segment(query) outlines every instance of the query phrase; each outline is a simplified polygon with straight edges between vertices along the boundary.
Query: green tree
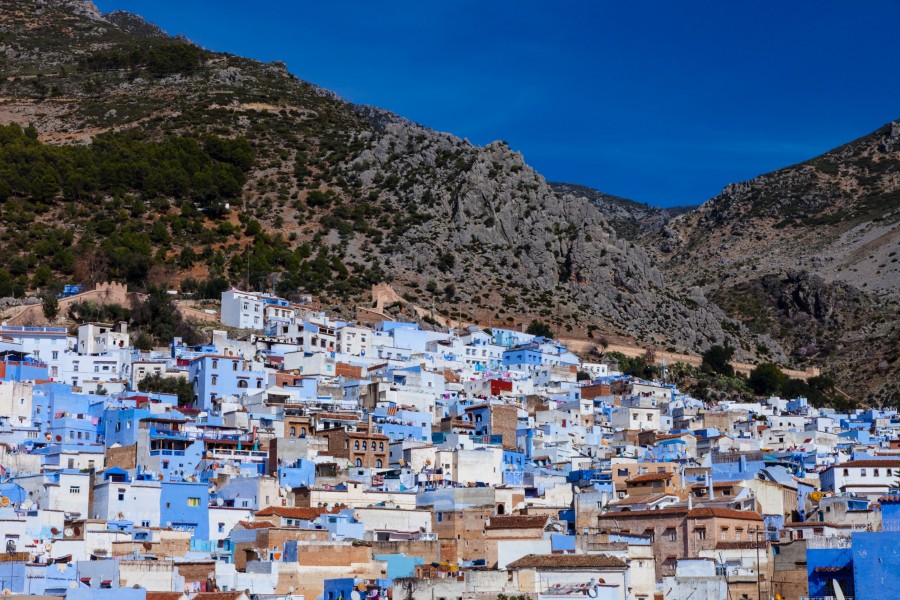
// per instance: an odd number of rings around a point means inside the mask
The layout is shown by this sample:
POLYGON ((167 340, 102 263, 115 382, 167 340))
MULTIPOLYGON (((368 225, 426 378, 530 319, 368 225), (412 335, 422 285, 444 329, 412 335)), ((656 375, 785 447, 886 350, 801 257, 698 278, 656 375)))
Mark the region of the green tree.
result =
POLYGON ((770 363, 762 363, 754 368, 751 372, 748 381, 751 388, 757 395, 770 395, 778 393, 781 389, 786 380, 786 376, 777 365, 770 363))
POLYGON ((717 345, 712 346, 702 354, 702 368, 706 371, 730 377, 734 376, 734 370, 730 362, 734 353, 734 349, 728 345, 717 345))
POLYGON ((188 380, 182 377, 164 377, 160 375, 153 375, 142 379, 138 385, 139 391, 172 394, 178 396, 178 404, 182 406, 187 405, 192 403, 194 399, 194 388, 188 380))
POLYGON ((42 307, 45 318, 52 322, 57 316, 59 312, 59 307, 57 299, 52 295, 47 294, 42 300, 42 307))
POLYGON ((526 333, 536 336, 547 338, 553 338, 553 332, 550 325, 540 320, 533 320, 526 329, 526 333))

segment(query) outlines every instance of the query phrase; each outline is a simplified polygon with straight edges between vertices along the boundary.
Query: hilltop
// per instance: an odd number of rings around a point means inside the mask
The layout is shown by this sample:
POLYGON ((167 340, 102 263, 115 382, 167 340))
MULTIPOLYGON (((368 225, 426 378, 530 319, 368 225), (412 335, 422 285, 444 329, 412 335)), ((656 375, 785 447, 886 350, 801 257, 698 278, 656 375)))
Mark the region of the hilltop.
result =
POLYGON ((679 206, 663 208, 608 194, 587 186, 570 183, 549 182, 550 187, 558 194, 584 197, 596 207, 620 237, 630 240, 638 240, 644 235, 658 231, 673 218, 697 208, 696 206, 679 206))
POLYGON ((5 193, 3 236, 12 250, 3 257, 0 287, 22 294, 71 279, 89 283, 115 278, 140 288, 162 284, 204 292, 235 283, 289 295, 308 291, 349 318, 374 283, 388 282, 407 299, 471 321, 516 327, 537 317, 558 321, 563 332, 584 336, 598 332, 693 352, 727 340, 747 359, 760 347, 782 357, 778 343, 751 333, 692 289, 675 294, 642 248, 618 235, 591 201, 555 191, 503 141, 478 148, 457 137, 427 129, 378 108, 355 106, 291 74, 283 63, 266 64, 224 53, 213 53, 180 38, 172 38, 136 16, 118 13, 103 16, 89 1, 2 1, 0 15, 2 71, 0 122, 19 124, 4 131, 9 181, 41 183, 14 186, 5 193), (39 156, 36 165, 20 159, 39 156))
POLYGON ((795 363, 819 365, 842 381, 849 391, 866 394, 867 401, 900 400, 900 257, 900 123, 894 122, 858 139, 808 161, 726 187, 720 195, 640 238, 672 281, 687 288, 700 287, 711 299, 754 331, 768 333, 780 341, 795 363))

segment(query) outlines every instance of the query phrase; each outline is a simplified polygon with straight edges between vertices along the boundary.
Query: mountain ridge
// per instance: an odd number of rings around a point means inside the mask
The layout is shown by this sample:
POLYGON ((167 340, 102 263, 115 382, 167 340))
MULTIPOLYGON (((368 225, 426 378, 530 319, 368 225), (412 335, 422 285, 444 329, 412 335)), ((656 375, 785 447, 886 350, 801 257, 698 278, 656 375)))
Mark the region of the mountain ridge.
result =
MULTIPOLYGON (((454 136, 435 132, 381 109, 353 105, 290 74, 283 63, 266 63, 202 49, 179 38, 170 38, 137 17, 99 15, 92 5, 72 0, 5 2, 1 2, 3 94, 0 123, 35 123, 35 135, 45 144, 83 145, 111 135, 108 143, 148 156, 196 148, 206 166, 181 172, 184 163, 174 163, 172 174, 156 171, 167 162, 139 163, 147 177, 109 179, 101 168, 78 200, 66 196, 72 177, 47 168, 62 190, 39 202, 33 194, 11 197, 5 208, 7 220, 67 222, 67 246, 50 248, 55 277, 113 277, 140 286, 208 277, 290 293, 304 291, 322 296, 340 312, 360 301, 374 282, 387 281, 410 298, 446 314, 456 311, 471 320, 517 326, 533 318, 556 319, 567 332, 590 335, 592 331, 632 337, 645 343, 697 352, 722 341, 736 347, 740 357, 752 358, 759 346, 784 361, 780 347, 766 335, 753 334, 694 290, 672 291, 643 249, 617 235, 594 205, 585 199, 555 194, 542 177, 500 141, 480 148, 454 136), (242 188, 211 186, 203 169, 230 169, 242 188), (160 184, 149 194, 146 180, 179 185, 183 198, 177 201, 160 184), (251 163, 240 159, 244 142, 250 148, 251 163)), ((25 232, 4 231, 16 251, 3 266, 19 287, 36 288, 33 270, 41 260, 25 232)))

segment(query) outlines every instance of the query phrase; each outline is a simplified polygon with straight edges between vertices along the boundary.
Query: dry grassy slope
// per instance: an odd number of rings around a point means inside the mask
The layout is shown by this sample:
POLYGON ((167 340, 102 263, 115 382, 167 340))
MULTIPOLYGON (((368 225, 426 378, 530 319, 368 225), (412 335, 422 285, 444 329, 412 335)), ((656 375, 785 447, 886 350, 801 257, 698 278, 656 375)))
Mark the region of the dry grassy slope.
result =
POLYGON ((841 381, 844 387, 859 397, 873 401, 900 398, 900 218, 900 123, 891 123, 866 136, 809 161, 730 186, 702 206, 669 222, 662 231, 641 238, 673 281, 700 286, 730 314, 744 321, 753 330, 772 334, 802 364, 818 364, 841 381))
MULTIPOLYGON (((661 346, 697 351, 726 338, 747 358, 762 344, 780 357, 778 345, 752 335, 695 292, 673 293, 642 248, 619 238, 589 201, 554 194, 544 180, 502 142, 480 149, 450 135, 436 133, 378 109, 353 106, 289 74, 283 64, 264 64, 226 54, 204 53, 202 64, 193 70, 156 76, 143 70, 84 68, 84 60, 98 54, 171 44, 154 27, 124 15, 104 16, 82 0, 0 0, 0 68, 6 76, 0 85, 0 122, 34 122, 43 140, 53 143, 85 143, 100 132, 138 127, 157 139, 174 134, 241 136, 252 142, 257 158, 238 210, 243 217, 257 219, 269 235, 280 236, 292 249, 307 241, 315 248, 327 245, 340 266, 318 265, 343 283, 328 290, 345 310, 373 279, 385 278, 412 299, 441 311, 509 325, 537 317, 559 317, 571 331, 584 333, 589 325, 661 346), (310 200, 315 191, 332 193, 327 203, 310 200), (304 158, 304 174, 295 176, 297 157, 304 158), (436 292, 426 291, 429 281, 441 282, 436 292)), ((237 282, 243 278, 243 253, 250 240, 239 231, 235 235, 177 237, 175 231, 160 278, 177 279, 183 273, 171 260, 184 245, 225 255, 222 274, 237 282)), ((41 218, 61 220, 82 233, 106 206, 52 209, 41 218)), ((174 208, 158 207, 148 221, 172 214, 174 208)), ((273 263, 274 280, 290 265, 273 263)))

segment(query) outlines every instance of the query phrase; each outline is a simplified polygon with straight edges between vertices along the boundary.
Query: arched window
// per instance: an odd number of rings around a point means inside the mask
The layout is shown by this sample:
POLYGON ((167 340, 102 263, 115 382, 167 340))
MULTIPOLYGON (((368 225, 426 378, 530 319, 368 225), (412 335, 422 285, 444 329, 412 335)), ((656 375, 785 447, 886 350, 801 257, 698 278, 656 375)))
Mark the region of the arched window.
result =
POLYGON ((294 438, 296 434, 296 430, 295 427, 290 427, 289 434, 290 432, 290 437, 294 438))
POLYGON ((301 436, 305 436, 307 435, 307 431, 306 428, 301 428, 300 433, 301 431, 301 436))
POLYGON ((355 450, 359 450, 360 448, 360 443, 357 439, 354 444, 354 448, 355 450))
POLYGON ((384 451, 384 442, 379 442, 379 451, 384 451))
POLYGON ((248 382, 245 380, 240 380, 237 387, 240 388, 248 388, 248 382))
POLYGON ((364 441, 362 443, 362 450, 365 451, 367 450, 367 443, 368 442, 364 441))
POLYGON ((217 377, 215 376, 214 375, 211 379, 211 384, 213 385, 217 385, 217 377))
POLYGON ((376 459, 376 468, 382 468, 382 460, 378 459, 377 461, 376 459))
POLYGON ((355 462, 355 466, 357 467, 361 467, 362 466, 362 462, 361 459, 357 458, 355 462))
POLYGON ((261 389, 262 385, 262 380, 257 380, 256 383, 256 387, 257 389, 261 389))
POLYGON ((232 364, 233 371, 237 371, 238 369, 238 362, 236 361, 235 360, 232 364))

